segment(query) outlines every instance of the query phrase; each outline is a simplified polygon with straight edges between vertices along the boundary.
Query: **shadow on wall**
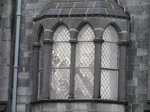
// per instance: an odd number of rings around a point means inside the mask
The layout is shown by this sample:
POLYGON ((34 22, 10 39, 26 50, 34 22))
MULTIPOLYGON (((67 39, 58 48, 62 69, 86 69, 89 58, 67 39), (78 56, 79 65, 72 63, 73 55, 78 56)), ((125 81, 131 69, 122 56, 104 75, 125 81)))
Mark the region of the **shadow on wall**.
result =
POLYGON ((5 104, 0 104, 0 112, 6 112, 7 105, 5 104))

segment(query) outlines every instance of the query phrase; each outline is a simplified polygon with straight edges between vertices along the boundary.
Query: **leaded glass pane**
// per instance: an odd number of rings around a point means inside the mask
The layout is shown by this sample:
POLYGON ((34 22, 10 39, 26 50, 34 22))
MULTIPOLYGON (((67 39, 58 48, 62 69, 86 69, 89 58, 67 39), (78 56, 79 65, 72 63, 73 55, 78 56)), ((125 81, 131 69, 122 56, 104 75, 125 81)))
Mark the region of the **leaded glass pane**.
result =
POLYGON ((69 69, 52 69, 52 77, 51 81, 52 79, 51 87, 52 91, 51 94, 51 98, 54 99, 67 99, 69 96, 69 76, 70 72, 69 69))
POLYGON ((94 55, 95 47, 93 42, 94 36, 95 38, 94 33, 92 29, 89 25, 84 25, 86 26, 82 28, 79 34, 78 39, 79 41, 76 48, 76 60, 75 82, 75 98, 78 99, 87 99, 92 98, 93 92, 93 88, 94 72, 94 55))
POLYGON ((118 45, 118 35, 117 31, 112 27, 114 26, 108 26, 104 32, 103 38, 104 40, 104 44, 103 42, 102 47, 101 68, 102 66, 101 75, 101 95, 102 99, 106 99, 117 100, 118 96, 118 68, 119 70, 118 61, 119 54, 118 50, 119 52, 118 45))
POLYGON ((103 39, 106 41, 111 42, 118 42, 118 32, 117 31, 113 26, 109 25, 105 30, 103 35, 103 39))
POLYGON ((102 68, 105 68, 118 69, 118 44, 116 43, 112 43, 104 42, 102 46, 102 65, 101 63, 102 68))
POLYGON ((70 44, 67 42, 61 43, 57 43, 55 42, 53 46, 53 51, 52 66, 54 68, 58 68, 69 67, 70 65, 70 57, 71 49, 70 51, 71 47, 70 44))
POLYGON ((94 70, 93 66, 92 68, 83 68, 79 67, 81 68, 76 68, 76 72, 75 85, 75 98, 78 99, 91 99, 93 94, 93 78, 94 70))
POLYGON ((91 27, 87 24, 87 25, 84 26, 81 30, 78 36, 78 41, 93 41, 94 38, 94 36, 95 38, 94 33, 91 27))
POLYGON ((102 99, 106 99, 117 100, 118 96, 118 71, 105 70, 101 70, 101 97, 102 99))
POLYGON ((54 41, 52 55, 52 67, 51 84, 51 99, 67 99, 69 94, 69 88, 70 72, 70 64, 71 56, 70 58, 71 52, 71 48, 70 44, 68 40, 70 39, 70 35, 68 30, 65 26, 61 25, 62 26, 58 27, 54 34, 53 39, 54 41))
POLYGON ((93 42, 80 42, 77 44, 76 53, 76 67, 93 67, 94 65, 94 46, 93 42))
POLYGON ((62 25, 58 27, 54 34, 53 39, 55 42, 58 41, 68 41, 70 38, 69 30, 63 25, 62 25))

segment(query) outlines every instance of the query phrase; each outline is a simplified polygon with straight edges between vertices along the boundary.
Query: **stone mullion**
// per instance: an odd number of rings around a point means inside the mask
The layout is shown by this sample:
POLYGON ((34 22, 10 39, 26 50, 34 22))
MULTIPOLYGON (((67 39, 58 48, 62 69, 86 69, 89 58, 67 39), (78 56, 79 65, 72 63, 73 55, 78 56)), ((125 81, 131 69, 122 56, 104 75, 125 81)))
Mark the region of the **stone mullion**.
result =
MULTIPOLYGON (((47 99, 49 99, 50 93, 49 94, 50 89, 49 91, 50 88, 49 85, 50 81, 51 69, 52 53, 52 46, 53 48, 52 43, 53 43, 51 39, 44 39, 43 42, 44 46, 43 50, 44 48, 44 52, 43 65, 43 74, 41 80, 42 78, 41 83, 41 90, 40 95, 42 100, 47 99)), ((51 34, 49 34, 49 31, 47 35, 46 33, 48 32, 45 32, 45 35, 48 36, 47 38, 51 36, 51 34)))
POLYGON ((93 94, 93 98, 101 98, 100 92, 101 94, 101 88, 100 90, 101 86, 101 56, 102 52, 101 54, 102 46, 102 42, 103 44, 104 40, 100 38, 99 40, 99 38, 97 39, 98 38, 94 39, 95 47, 95 58, 94 73, 94 85, 93 94))
POLYGON ((38 75, 39 61, 39 55, 40 45, 41 47, 40 43, 36 42, 33 44, 33 72, 32 70, 33 74, 33 101, 36 101, 38 98, 38 75))
MULTIPOLYGON (((147 97, 148 103, 150 100, 150 40, 149 38, 149 43, 148 47, 149 51, 147 52, 149 52, 148 57, 148 76, 147 79, 148 77, 147 82, 148 87, 147 90, 148 94, 147 97)), ((149 36, 150 38, 150 34, 149 32, 149 36)))
POLYGON ((120 41, 119 44, 119 53, 120 51, 119 56, 119 72, 118 87, 118 100, 121 101, 126 101, 126 61, 127 51, 127 47, 129 43, 125 41, 120 41))
POLYGON ((71 37, 70 41, 71 45, 71 57, 70 72, 70 82, 69 95, 69 99, 74 99, 74 95, 75 81, 75 67, 76 53, 76 46, 77 40, 75 39, 77 35, 77 32, 76 31, 72 31, 71 33, 70 31, 71 37))

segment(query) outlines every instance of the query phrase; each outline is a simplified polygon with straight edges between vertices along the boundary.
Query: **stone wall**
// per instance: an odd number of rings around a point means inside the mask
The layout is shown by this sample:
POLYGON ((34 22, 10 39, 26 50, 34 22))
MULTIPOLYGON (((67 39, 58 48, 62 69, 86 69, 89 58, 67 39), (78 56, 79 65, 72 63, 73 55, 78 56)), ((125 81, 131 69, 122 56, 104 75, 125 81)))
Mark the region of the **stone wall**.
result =
POLYGON ((0 101, 8 101, 9 81, 10 67, 11 63, 10 62, 11 42, 12 38, 11 27, 12 23, 11 25, 12 13, 12 4, 11 0, 1 0, 0 3, 0 101))
POLYGON ((149 23, 150 17, 150 1, 148 0, 123 0, 124 3, 125 1, 125 5, 126 9, 130 14, 131 19, 130 22, 130 32, 131 45, 128 50, 128 63, 127 68, 128 66, 127 79, 127 86, 128 86, 127 90, 129 105, 129 112, 143 112, 144 108, 145 103, 146 104, 148 92, 147 89, 147 78, 149 74, 148 70, 149 68, 149 61, 148 57, 149 55, 149 51, 150 25, 150 21, 149 23))
POLYGON ((95 103, 83 103, 79 102, 81 103, 47 103, 45 106, 45 103, 36 105, 35 104, 32 108, 32 112, 125 112, 125 109, 123 105, 111 104, 95 103))
POLYGON ((22 14, 21 30, 20 49, 19 66, 18 82, 18 86, 17 107, 17 112, 29 112, 30 102, 32 98, 31 99, 32 91, 32 71, 31 69, 32 65, 31 61, 32 51, 32 40, 35 35, 34 32, 33 24, 33 19, 46 4, 50 2, 50 0, 21 0, 23 1, 22 14))
MULTIPOLYGON (((149 47, 150 29, 150 21, 149 23, 150 17, 150 4, 149 0, 119 0, 121 1, 121 5, 125 6, 127 11, 130 13, 131 17, 130 31, 131 31, 130 35, 131 43, 128 49, 127 82, 127 92, 129 104, 128 112, 143 112, 144 108, 144 104, 146 104, 147 96, 147 78, 149 73, 148 68, 149 68, 148 63, 149 62, 148 57, 149 52, 148 45, 149 47)), ((32 70, 30 69, 32 65, 31 60, 32 52, 32 40, 34 36, 33 25, 34 24, 32 19, 34 18, 45 5, 46 4, 50 2, 50 0, 23 0, 23 4, 22 11, 23 11, 21 34, 20 54, 19 63, 19 73, 18 80, 19 78, 18 87, 17 108, 17 112, 29 112, 29 110, 32 92, 32 79, 31 81, 32 75, 32 70)), ((10 43, 11 39, 10 32, 10 20, 9 13, 10 9, 8 8, 7 10, 3 11, 2 18, 0 25, 2 25, 2 23, 5 23, 5 25, 0 27, 0 35, 3 35, 0 42, 2 46, 0 50, 0 70, 2 71, 0 75, 1 75, 0 79, 0 88, 2 88, 0 94, 0 100, 1 98, 7 99, 7 94, 8 82, 9 66, 10 62, 9 58, 10 54, 10 43), (3 96, 4 93, 6 97, 2 97, 3 96), (5 69, 1 69, 2 66, 5 69), (2 79, 6 79, 5 81, 2 79)), ((10 4, 9 1, 8 4, 10 4)))

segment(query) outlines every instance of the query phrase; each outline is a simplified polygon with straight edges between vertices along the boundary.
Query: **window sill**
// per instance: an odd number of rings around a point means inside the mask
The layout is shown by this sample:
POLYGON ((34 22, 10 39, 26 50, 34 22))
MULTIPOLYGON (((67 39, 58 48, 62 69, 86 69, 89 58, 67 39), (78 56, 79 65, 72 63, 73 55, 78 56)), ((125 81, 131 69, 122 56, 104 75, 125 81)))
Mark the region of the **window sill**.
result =
POLYGON ((45 103, 101 103, 112 104, 127 105, 128 105, 128 102, 124 101, 119 101, 109 100, 95 99, 53 99, 49 100, 44 100, 32 101, 31 104, 32 105, 40 104, 45 103))

